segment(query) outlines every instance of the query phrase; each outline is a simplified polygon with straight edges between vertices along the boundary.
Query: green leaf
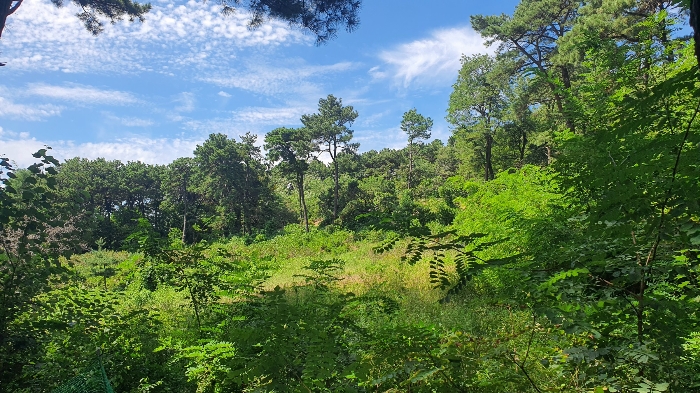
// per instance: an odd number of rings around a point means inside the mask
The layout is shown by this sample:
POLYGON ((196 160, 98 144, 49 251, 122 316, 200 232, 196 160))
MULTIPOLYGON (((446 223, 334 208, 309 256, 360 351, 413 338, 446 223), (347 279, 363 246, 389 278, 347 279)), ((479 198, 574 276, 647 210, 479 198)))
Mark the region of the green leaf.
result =
POLYGON ((423 370, 419 372, 410 379, 411 384, 412 383, 416 383, 424 380, 428 378, 434 374, 442 370, 438 368, 433 368, 435 369, 423 370))

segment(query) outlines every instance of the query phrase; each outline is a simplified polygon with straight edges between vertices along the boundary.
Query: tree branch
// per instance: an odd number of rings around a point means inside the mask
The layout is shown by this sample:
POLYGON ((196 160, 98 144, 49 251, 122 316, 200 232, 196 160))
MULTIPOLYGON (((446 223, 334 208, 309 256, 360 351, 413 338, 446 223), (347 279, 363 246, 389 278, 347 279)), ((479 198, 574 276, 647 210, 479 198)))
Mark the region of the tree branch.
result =
POLYGON ((19 7, 22 4, 23 0, 17 0, 16 4, 10 8, 7 14, 7 16, 12 15, 19 7))
POLYGON ((515 355, 509 354, 507 356, 523 373, 532 386, 538 393, 542 393, 541 389, 539 388, 529 375, 526 370, 522 364, 518 363, 514 356, 515 355))
POLYGON ((688 139, 692 125, 700 111, 700 101, 699 101, 687 126, 683 138, 678 147, 674 165, 670 184, 666 192, 666 195, 664 201, 661 206, 661 215, 658 227, 657 228, 657 234, 656 239, 646 259, 645 266, 647 266, 655 259, 657 251, 661 238, 661 232, 663 228, 666 210, 676 178, 683 149, 684 146, 688 139))

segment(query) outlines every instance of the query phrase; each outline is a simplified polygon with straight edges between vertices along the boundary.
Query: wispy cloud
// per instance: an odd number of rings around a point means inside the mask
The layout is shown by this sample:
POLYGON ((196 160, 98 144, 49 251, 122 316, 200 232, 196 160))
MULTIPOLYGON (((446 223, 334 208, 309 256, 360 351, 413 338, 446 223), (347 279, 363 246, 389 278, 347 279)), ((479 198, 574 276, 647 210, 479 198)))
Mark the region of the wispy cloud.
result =
POLYGON ((200 77, 199 80, 219 86, 230 88, 236 88, 270 96, 282 94, 289 95, 318 95, 321 89, 318 82, 325 76, 339 73, 353 69, 358 64, 350 62, 343 62, 327 65, 308 65, 301 61, 288 59, 288 66, 282 67, 268 66, 258 58, 259 62, 248 64, 245 71, 226 75, 211 75, 200 77))
POLYGON ((23 3, 19 11, 10 17, 3 38, 3 55, 10 59, 6 67, 13 72, 57 70, 66 72, 131 73, 149 71, 171 74, 185 70, 226 69, 241 50, 247 47, 272 47, 282 44, 298 43, 311 44, 312 39, 280 22, 271 21, 253 31, 247 28, 249 15, 241 11, 227 17, 222 15, 220 5, 209 2, 190 0, 186 2, 153 4, 153 9, 147 15, 144 23, 122 21, 114 25, 106 25, 105 31, 96 38, 87 32, 75 15, 78 9, 70 3, 61 8, 54 7, 49 0, 37 0, 23 3))
POLYGON ((290 102, 285 106, 273 106, 269 107, 257 106, 246 107, 233 111, 230 116, 205 119, 181 119, 184 130, 202 135, 207 135, 213 133, 223 133, 235 137, 250 132, 257 134, 261 140, 267 132, 276 127, 293 127, 302 125, 300 119, 303 114, 312 113, 316 110, 316 103, 313 99, 308 101, 296 101, 290 102))
POLYGON ((215 118, 203 120, 197 119, 186 119, 182 118, 177 120, 182 122, 182 127, 188 131, 201 135, 207 135, 213 133, 222 133, 231 136, 235 136, 244 134, 252 128, 236 121, 232 118, 215 118))
POLYGON ((147 127, 151 126, 155 124, 155 122, 149 119, 143 119, 130 117, 126 117, 124 118, 120 118, 120 121, 122 125, 129 127, 147 127))
POLYGON ((0 138, 6 139, 10 138, 11 139, 25 139, 29 138, 29 133, 25 132, 18 133, 13 131, 5 130, 1 126, 0 129, 0 138))
POLYGON ((250 107, 234 112, 233 118, 235 121, 253 125, 287 125, 300 123, 300 119, 303 114, 314 112, 314 108, 310 106, 297 106, 295 107, 272 108, 264 107, 250 107))
POLYGON ((492 53, 494 48, 487 48, 482 37, 469 27, 435 30, 429 37, 403 44, 380 53, 379 58, 384 62, 384 66, 375 66, 367 72, 376 79, 391 77, 396 84, 405 88, 413 85, 438 86, 452 83, 456 78, 457 73, 460 68, 460 59, 462 55, 472 55, 478 53, 492 53))
POLYGON ((371 127, 377 125, 380 120, 385 117, 391 114, 391 110, 386 110, 381 112, 372 114, 364 117, 360 117, 357 123, 357 126, 362 127, 371 127))
POLYGON ((137 103, 138 101, 131 93, 112 90, 103 90, 89 86, 76 85, 58 86, 40 83, 38 84, 30 84, 23 93, 24 94, 84 104, 122 105, 137 103))
POLYGON ((174 138, 176 139, 162 138, 155 139, 147 138, 133 137, 120 139, 110 142, 100 142, 76 143, 69 141, 59 141, 53 146, 57 156, 66 158, 78 156, 92 159, 102 157, 109 159, 118 159, 123 162, 132 161, 140 161, 152 164, 166 164, 178 157, 191 156, 197 144, 201 144, 204 140, 174 138))
POLYGON ((45 119, 47 117, 60 115, 62 107, 49 104, 44 104, 28 105, 16 103, 9 99, 0 96, 0 117, 4 117, 21 120, 30 121, 36 121, 45 119))
POLYGON ((232 95, 228 93, 223 91, 219 91, 218 94, 220 96, 226 98, 230 98, 232 95))
POLYGON ((175 98, 175 102, 179 104, 175 109, 178 112, 192 112, 195 108, 196 103, 196 99, 194 94, 190 92, 182 92, 175 98))
MULTIPOLYGON (((355 142, 359 142, 363 144, 386 147, 386 148, 399 149, 404 147, 407 145, 406 134, 398 127, 392 127, 378 132, 375 130, 356 130, 353 140, 355 142)), ((366 149, 360 149, 363 151, 366 149)))
POLYGON ((96 142, 76 143, 72 141, 61 140, 53 141, 41 141, 31 137, 26 133, 10 133, 6 131, 0 134, 0 154, 7 155, 19 165, 24 167, 34 162, 31 154, 46 145, 53 147, 50 153, 60 160, 75 157, 117 159, 123 162, 132 161, 140 161, 152 164, 166 164, 178 157, 191 156, 197 144, 201 144, 203 140, 198 139, 168 138, 159 138, 155 139, 142 137, 134 137, 118 139, 107 142, 96 142))
POLYGON ((129 127, 149 127, 155 125, 155 123, 153 120, 134 117, 120 117, 108 112, 103 113, 108 119, 116 122, 124 126, 129 127))

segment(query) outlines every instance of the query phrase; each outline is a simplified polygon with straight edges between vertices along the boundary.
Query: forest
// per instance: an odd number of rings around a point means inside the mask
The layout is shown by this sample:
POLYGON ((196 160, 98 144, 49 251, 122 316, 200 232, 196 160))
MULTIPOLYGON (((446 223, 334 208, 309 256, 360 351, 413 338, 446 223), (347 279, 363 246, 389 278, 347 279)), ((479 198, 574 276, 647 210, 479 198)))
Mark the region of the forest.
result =
POLYGON ((319 98, 317 111, 300 117, 297 128, 273 128, 263 136, 213 133, 188 156, 164 165, 78 157, 59 162, 48 147, 34 153, 35 164, 19 169, 8 156, 0 159, 0 392, 72 392, 81 379, 107 379, 113 392, 700 392, 700 76, 691 27, 696 17, 686 2, 651 0, 522 0, 511 15, 471 15, 471 27, 499 49, 492 55, 463 56, 445 112, 452 132, 448 141, 430 140, 434 120, 409 107, 397 124, 405 134, 406 148, 362 151, 353 138, 353 123, 363 115, 334 95, 319 98))

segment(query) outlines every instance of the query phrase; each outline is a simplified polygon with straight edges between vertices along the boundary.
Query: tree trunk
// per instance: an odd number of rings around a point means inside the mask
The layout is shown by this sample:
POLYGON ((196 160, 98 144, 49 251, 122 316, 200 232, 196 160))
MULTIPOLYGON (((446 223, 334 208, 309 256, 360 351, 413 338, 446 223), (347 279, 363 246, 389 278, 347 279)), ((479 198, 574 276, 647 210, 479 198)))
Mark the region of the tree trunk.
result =
POLYGON ((643 344, 644 340, 644 311, 645 307, 644 302, 644 280, 645 278, 643 274, 640 283, 640 288, 641 292, 639 298, 638 305, 636 310, 637 328, 638 343, 643 344))
POLYGON ((520 164, 522 167, 524 160, 524 156, 527 144, 527 135, 525 131, 523 131, 522 134, 522 143, 520 147, 520 164))
POLYGON ((493 180, 494 176, 494 173, 492 165, 492 151, 493 139, 490 134, 486 134, 486 140, 485 163, 485 181, 493 180))
POLYGON ((301 180, 300 182, 299 176, 300 176, 297 172, 296 178, 296 182, 295 186, 297 187, 298 201, 299 205, 300 221, 303 222, 304 218, 303 208, 302 197, 302 192, 300 188, 301 180))
MULTIPOLYGON (((337 158, 337 153, 332 156, 334 168, 334 187, 335 185, 334 194, 334 201, 333 218, 334 220, 338 218, 338 211, 339 189, 339 178, 337 158)), ((337 151, 334 147, 334 152, 338 152, 337 151)))
POLYGON ((198 327, 198 328, 201 334, 201 322, 198 303, 196 298, 192 290, 192 286, 191 286, 183 269, 180 269, 182 275, 183 275, 188 290, 195 314, 198 327))
MULTIPOLYGON (((562 79, 564 86, 567 90, 571 90, 571 77, 568 68, 565 66, 561 66, 562 79)), ((561 112, 565 119, 565 121, 570 130, 575 133, 575 126, 574 122, 570 118, 569 114, 563 106, 561 111, 561 112)))
POLYGON ((245 237, 248 234, 247 229, 247 220, 249 219, 247 215, 247 210, 248 178, 248 165, 244 164, 245 168, 244 183, 243 196, 241 214, 241 227, 242 233, 245 237))
POLYGON ((562 73, 562 81, 566 89, 570 89, 571 87, 571 79, 569 71, 567 67, 565 66, 561 66, 560 69, 562 73))
POLYGON ((413 147, 412 141, 409 141, 409 170, 407 182, 407 186, 410 191, 411 187, 412 173, 413 165, 413 151, 412 147, 413 147))
POLYGON ((0 38, 5 26, 7 17, 16 11, 19 6, 21 5, 22 1, 10 0, 0 0, 0 38), (16 1, 16 5, 12 6, 12 3, 16 1))
POLYGON ((155 227, 158 232, 161 228, 160 217, 160 211, 156 203, 156 205, 153 209, 153 223, 154 229, 155 227))
POLYGON ((114 233, 113 226, 111 220, 112 206, 110 200, 106 198, 105 201, 106 216, 107 240, 109 247, 114 247, 114 233))
POLYGON ((550 89, 552 90, 558 110, 563 117, 567 126, 573 132, 575 132, 574 124, 570 119, 564 108, 563 98, 556 90, 558 89, 554 83, 549 82, 550 89))
POLYGON ((695 42, 694 47, 695 55, 697 59, 699 66, 700 64, 700 0, 692 0, 690 8, 690 25, 693 29, 694 41, 695 42))
POLYGON ((182 231, 182 235, 181 240, 183 244, 185 243, 186 235, 187 212, 187 195, 185 195, 184 200, 183 218, 182 231))
POLYGON ((303 173, 299 175, 299 183, 298 187, 300 200, 301 204, 303 218, 304 222, 305 230, 308 234, 309 230, 308 215, 308 211, 306 206, 304 192, 304 177, 303 173))
MULTIPOLYGON (((559 111, 564 118, 567 125, 573 133, 575 131, 574 125, 567 114, 564 109, 563 97, 557 92, 557 87, 553 82, 549 81, 548 84, 553 94, 559 111)), ((511 40, 511 41, 521 53, 531 61, 548 79, 552 76, 549 71, 544 65, 541 59, 539 61, 533 56, 516 40, 511 40)), ((568 71, 565 67, 561 67, 562 71, 562 78, 567 89, 570 88, 570 77, 568 71)))

